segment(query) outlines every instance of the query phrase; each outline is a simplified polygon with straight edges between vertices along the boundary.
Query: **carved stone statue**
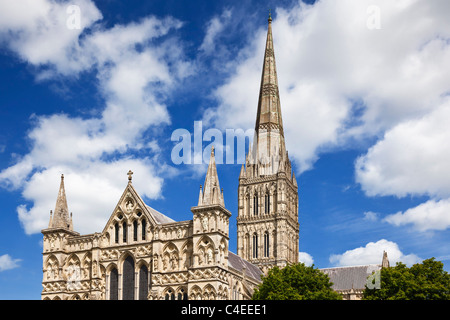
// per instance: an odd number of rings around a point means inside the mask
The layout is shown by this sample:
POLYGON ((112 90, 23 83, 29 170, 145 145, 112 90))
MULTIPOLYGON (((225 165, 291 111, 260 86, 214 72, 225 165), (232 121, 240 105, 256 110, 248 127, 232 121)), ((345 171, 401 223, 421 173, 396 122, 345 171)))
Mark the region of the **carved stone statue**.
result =
POLYGON ((130 213, 131 212, 133 208, 133 204, 132 200, 128 200, 126 203, 126 208, 128 213, 130 213))
POLYGON ((208 230, 208 216, 207 218, 206 216, 202 218, 202 226, 204 231, 208 230))
POLYGON ((208 264, 212 264, 213 262, 213 252, 212 248, 208 248, 207 253, 207 262, 208 264))

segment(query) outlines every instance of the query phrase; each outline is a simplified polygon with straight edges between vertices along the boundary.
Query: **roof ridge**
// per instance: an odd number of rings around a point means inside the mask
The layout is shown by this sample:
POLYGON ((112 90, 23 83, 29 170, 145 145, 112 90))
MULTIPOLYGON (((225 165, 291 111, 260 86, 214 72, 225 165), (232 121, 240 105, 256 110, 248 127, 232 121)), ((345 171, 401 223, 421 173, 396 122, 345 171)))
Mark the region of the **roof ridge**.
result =
POLYGON ((364 265, 345 266, 332 267, 326 268, 319 268, 319 270, 334 269, 351 268, 363 267, 374 266, 380 266, 381 268, 381 264, 366 264, 364 265))

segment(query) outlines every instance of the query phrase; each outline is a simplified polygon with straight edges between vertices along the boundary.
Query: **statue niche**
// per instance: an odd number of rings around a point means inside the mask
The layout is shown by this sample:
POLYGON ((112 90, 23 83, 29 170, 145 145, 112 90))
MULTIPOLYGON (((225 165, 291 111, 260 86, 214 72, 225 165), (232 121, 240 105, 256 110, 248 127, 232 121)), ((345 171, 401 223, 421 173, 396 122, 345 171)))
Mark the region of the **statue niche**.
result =
POLYGON ((170 271, 168 270, 174 271, 178 270, 179 266, 179 255, 178 250, 174 244, 170 243, 165 247, 162 259, 163 267, 163 271, 170 271))

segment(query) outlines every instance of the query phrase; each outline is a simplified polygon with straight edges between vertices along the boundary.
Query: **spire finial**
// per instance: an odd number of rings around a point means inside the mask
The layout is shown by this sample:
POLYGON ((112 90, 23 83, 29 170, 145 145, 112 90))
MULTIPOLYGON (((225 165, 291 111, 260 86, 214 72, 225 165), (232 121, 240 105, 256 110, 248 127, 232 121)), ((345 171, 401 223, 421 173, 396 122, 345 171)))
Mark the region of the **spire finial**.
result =
POLYGON ((133 182, 132 181, 132 177, 133 173, 130 169, 127 174, 128 176, 129 183, 133 182))
POLYGON ((211 155, 205 179, 205 182, 203 186, 203 193, 201 188, 200 190, 199 201, 199 205, 203 205, 222 204, 223 206, 223 199, 220 193, 220 189, 217 171, 216 166, 214 151, 215 150, 214 146, 211 146, 211 155))
POLYGON ((272 21, 271 13, 271 9, 269 7, 269 15, 268 22, 271 23, 272 21))
POLYGON ((388 258, 387 253, 386 251, 383 251, 382 267, 383 268, 388 268, 390 265, 388 258))
POLYGON ((56 202, 55 209, 53 212, 53 216, 49 224, 49 227, 56 228, 62 228, 72 230, 69 225, 69 214, 64 184, 64 176, 62 173, 61 178, 60 186, 56 202))

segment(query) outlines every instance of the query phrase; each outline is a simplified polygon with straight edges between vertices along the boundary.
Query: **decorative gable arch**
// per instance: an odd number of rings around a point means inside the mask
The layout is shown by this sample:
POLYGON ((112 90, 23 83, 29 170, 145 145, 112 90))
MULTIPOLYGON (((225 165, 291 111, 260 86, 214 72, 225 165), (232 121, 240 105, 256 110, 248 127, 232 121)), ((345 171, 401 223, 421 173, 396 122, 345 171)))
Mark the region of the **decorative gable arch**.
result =
MULTIPOLYGON (((158 225, 165 223, 174 222, 173 220, 145 204, 145 203, 139 195, 130 181, 127 185, 103 230, 101 234, 109 234, 109 239, 111 239, 111 245, 114 241, 115 231, 115 224, 117 223, 121 224, 125 221, 132 224, 135 219, 141 224, 141 231, 137 239, 147 240, 147 232, 149 229, 153 229, 158 225)), ((133 239, 133 235, 131 235, 131 239, 133 239)))

